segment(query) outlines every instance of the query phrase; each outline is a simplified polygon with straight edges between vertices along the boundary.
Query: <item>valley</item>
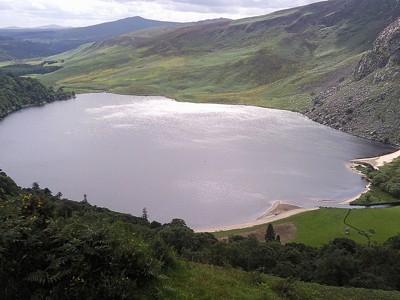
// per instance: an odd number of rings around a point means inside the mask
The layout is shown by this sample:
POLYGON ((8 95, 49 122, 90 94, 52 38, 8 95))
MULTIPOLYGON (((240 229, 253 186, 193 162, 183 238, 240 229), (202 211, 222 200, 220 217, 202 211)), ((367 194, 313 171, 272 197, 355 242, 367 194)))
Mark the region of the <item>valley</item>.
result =
POLYGON ((19 28, 0 29, 0 248, 0 299, 75 299, 79 298, 140 299, 400 299, 399 270, 400 255, 398 222, 400 194, 400 118, 400 0, 330 0, 282 10, 254 17, 236 19, 220 18, 194 22, 171 22, 132 17, 86 27, 50 26, 29 29, 19 28), (391 153, 388 164, 375 156, 391 153))

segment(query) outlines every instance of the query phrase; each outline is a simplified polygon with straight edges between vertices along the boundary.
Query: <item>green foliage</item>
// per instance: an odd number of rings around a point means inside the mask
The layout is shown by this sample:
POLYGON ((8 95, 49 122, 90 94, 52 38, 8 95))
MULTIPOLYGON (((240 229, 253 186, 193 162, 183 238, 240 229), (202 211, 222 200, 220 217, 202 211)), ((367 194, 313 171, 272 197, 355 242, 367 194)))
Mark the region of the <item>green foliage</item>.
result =
MULTIPOLYGON (((182 237, 190 242, 185 245, 180 241, 171 242, 170 246, 179 250, 180 256, 190 261, 206 263, 221 266, 227 265, 250 272, 257 271, 287 278, 294 278, 298 280, 338 286, 348 286, 395 290, 399 290, 398 277, 394 271, 400 267, 400 262, 397 258, 400 254, 400 236, 393 237, 383 245, 368 246, 355 243, 354 241, 346 238, 337 238, 320 248, 311 247, 296 243, 291 243, 284 245, 277 243, 270 243, 260 242, 253 236, 247 237, 233 236, 223 243, 209 238, 207 243, 192 245, 196 239, 196 234, 188 231, 182 237)), ((286 294, 289 287, 282 287, 286 294)))
POLYGON ((400 158, 399 158, 389 164, 387 164, 377 170, 372 171, 366 174, 371 181, 371 184, 380 188, 380 189, 394 197, 399 198, 400 202, 400 158))
POLYGON ((0 278, 1 283, 0 298, 7 299, 49 298, 58 299, 94 298, 109 299, 137 299, 143 286, 156 279, 167 262, 171 264, 172 257, 168 257, 168 261, 156 253, 156 249, 142 239, 138 233, 143 225, 150 225, 146 220, 112 212, 94 207, 87 203, 75 202, 51 196, 48 189, 41 189, 35 182, 31 189, 22 190, 16 186, 14 182, 3 173, 0 173, 1 194, 0 201, 0 278))
POLYGON ((270 223, 268 223, 265 235, 265 241, 269 242, 277 240, 276 239, 276 235, 272 224, 270 223))
POLYGON ((0 118, 3 118, 10 113, 24 107, 41 105, 55 101, 68 99, 74 97, 74 92, 66 92, 61 88, 54 90, 52 87, 48 88, 35 79, 4 75, 0 75, 0 118))
POLYGON ((9 177, 0 169, 0 198, 3 198, 18 194, 19 188, 13 180, 9 177))
MULTIPOLYGON (((323 299, 336 293, 343 295, 342 300, 350 292, 356 300, 361 290, 339 290, 301 283, 297 280, 334 285, 400 290, 398 270, 400 266, 400 236, 393 236, 384 245, 367 247, 344 238, 331 241, 321 248, 310 247, 297 243, 282 244, 259 242, 253 235, 247 238, 234 236, 225 241, 219 241, 210 233, 194 233, 182 219, 175 219, 166 224, 150 223, 144 218, 127 215, 92 206, 86 202, 75 202, 52 195, 48 189, 33 183, 31 188, 21 190, 6 174, 0 172, 0 183, 0 279, 2 286, 0 293, 1 299, 53 298, 74 299, 78 298, 125 299, 183 299, 187 298, 208 299, 225 299, 228 294, 230 299, 279 299, 283 298, 304 299, 323 299), (210 264, 205 266, 177 261, 174 252, 183 260, 210 264), (288 278, 281 280, 261 274, 266 273, 288 278), (247 273, 231 268, 219 268, 213 266, 229 266, 251 272, 247 273)), ((375 294, 391 297, 396 294, 375 291, 375 294)))
POLYGON ((396 204, 400 203, 400 158, 397 158, 392 162, 383 166, 378 169, 374 169, 370 168, 362 167, 361 170, 366 176, 371 183, 371 190, 364 194, 357 200, 351 203, 354 205, 365 205, 369 206, 373 205, 390 204, 396 204))

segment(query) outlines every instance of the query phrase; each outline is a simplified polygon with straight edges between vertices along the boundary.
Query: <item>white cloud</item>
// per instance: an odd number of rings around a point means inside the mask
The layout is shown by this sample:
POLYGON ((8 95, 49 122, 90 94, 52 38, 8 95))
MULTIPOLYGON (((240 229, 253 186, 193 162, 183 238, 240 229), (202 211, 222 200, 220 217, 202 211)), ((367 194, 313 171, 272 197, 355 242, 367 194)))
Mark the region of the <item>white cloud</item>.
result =
POLYGON ((107 0, 5 0, 1 0, 0 7, 2 14, 0 21, 0 27, 14 26, 25 27, 31 27, 50 24, 57 24, 67 26, 85 26, 135 16, 140 16, 151 19, 170 21, 194 21, 222 17, 234 19, 266 14, 276 10, 315 2, 319 0, 107 0))

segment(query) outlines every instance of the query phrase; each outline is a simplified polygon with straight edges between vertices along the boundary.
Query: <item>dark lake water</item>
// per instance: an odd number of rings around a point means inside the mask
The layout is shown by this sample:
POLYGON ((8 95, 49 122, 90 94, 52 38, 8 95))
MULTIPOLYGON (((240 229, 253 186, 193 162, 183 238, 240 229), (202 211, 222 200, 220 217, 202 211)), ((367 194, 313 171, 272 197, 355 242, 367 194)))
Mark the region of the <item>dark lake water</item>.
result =
POLYGON ((0 123, 0 167, 25 188, 37 180, 41 187, 48 187, 54 194, 61 191, 65 197, 80 201, 86 193, 89 203, 119 211, 141 216, 142 209, 146 206, 151 220, 168 222, 173 218, 183 218, 191 227, 201 227, 233 224, 252 220, 264 213, 275 199, 306 207, 319 206, 318 200, 339 200, 349 198, 363 191, 365 183, 358 175, 347 170, 346 163, 351 159, 378 155, 394 150, 386 145, 351 136, 313 122, 301 115, 292 112, 244 106, 181 103, 161 97, 135 97, 102 93, 79 95, 75 100, 53 103, 43 107, 26 109, 11 115, 0 123))

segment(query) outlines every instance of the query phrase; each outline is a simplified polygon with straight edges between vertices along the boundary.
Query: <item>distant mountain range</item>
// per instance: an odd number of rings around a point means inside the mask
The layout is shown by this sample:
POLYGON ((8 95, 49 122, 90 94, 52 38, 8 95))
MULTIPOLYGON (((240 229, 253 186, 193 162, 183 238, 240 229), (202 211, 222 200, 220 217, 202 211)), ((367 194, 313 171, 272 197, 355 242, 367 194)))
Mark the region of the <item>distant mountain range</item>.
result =
POLYGON ((86 43, 102 40, 141 29, 162 26, 171 26, 179 23, 149 20, 139 17, 132 17, 116 21, 86 27, 72 28, 60 27, 56 25, 52 25, 35 28, 10 28, 0 29, 0 60, 20 59, 47 56, 67 51, 86 43))
POLYGON ((52 29, 61 29, 74 28, 71 26, 62 26, 54 24, 49 24, 51 25, 45 25, 36 27, 28 28, 13 26, 2 28, 0 28, 1 31, 3 29, 8 30, 8 29, 15 30, 22 30, 26 31, 35 30, 52 29))

